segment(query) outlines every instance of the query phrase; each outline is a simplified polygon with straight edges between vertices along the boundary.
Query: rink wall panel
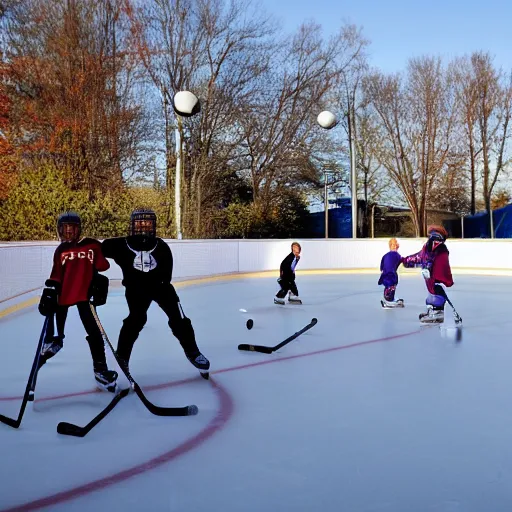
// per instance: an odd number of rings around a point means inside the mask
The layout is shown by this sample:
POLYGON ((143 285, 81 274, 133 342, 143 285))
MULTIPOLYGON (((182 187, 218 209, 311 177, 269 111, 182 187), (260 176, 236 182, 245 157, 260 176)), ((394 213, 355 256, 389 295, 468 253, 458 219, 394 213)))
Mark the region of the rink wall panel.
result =
MULTIPOLYGON (((174 258, 174 269, 173 276, 175 280, 218 275, 276 270, 276 276, 281 261, 290 250, 291 240, 166 240, 172 250, 174 258)), ((51 270, 53 254, 59 242, 10 242, 0 244, 0 309, 4 308, 6 302, 36 289, 42 288, 51 270)), ((317 239, 313 240, 299 240, 303 249, 299 270, 360 269, 378 269, 382 255, 388 251, 388 239, 367 239, 363 240, 341 239, 317 239)), ((449 240, 450 260, 456 274, 456 269, 477 269, 500 270, 512 269, 512 241, 506 240, 471 239, 467 240, 449 240)), ((400 239, 400 253, 405 256, 421 250, 424 239, 400 239)), ((121 279, 121 272, 117 265, 111 261, 111 267, 106 273, 110 279, 121 279)))

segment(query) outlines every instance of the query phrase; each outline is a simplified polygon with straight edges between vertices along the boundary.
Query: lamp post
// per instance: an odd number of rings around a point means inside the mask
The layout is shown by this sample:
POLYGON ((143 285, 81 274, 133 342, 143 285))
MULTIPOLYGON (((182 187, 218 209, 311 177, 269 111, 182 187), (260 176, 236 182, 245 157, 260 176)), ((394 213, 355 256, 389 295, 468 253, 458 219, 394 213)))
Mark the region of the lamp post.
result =
POLYGON ((181 187, 182 165, 183 147, 181 133, 182 135, 182 117, 176 113, 177 125, 175 130, 176 154, 175 188, 175 213, 176 235, 178 240, 182 240, 181 221, 181 187))
POLYGON ((374 213, 376 205, 375 202, 372 206, 371 211, 371 238, 374 238, 375 225, 375 221, 374 217, 375 213, 374 213))
POLYGON ((324 213, 325 217, 324 221, 325 231, 325 238, 327 239, 329 238, 328 233, 328 205, 327 184, 327 173, 328 172, 324 171, 324 213))
POLYGON ((351 202, 352 220, 352 238, 356 240, 357 236, 358 210, 357 199, 357 177, 356 173, 355 150, 353 131, 353 122, 355 122, 348 111, 346 115, 348 123, 348 132, 350 147, 350 166, 351 170, 350 177, 351 202))
MULTIPOLYGON (((357 208, 357 186, 356 163, 355 159, 354 130, 353 124, 355 121, 350 114, 350 112, 344 113, 348 123, 348 132, 350 147, 350 166, 351 170, 350 175, 350 180, 349 184, 351 193, 351 205, 352 227, 352 238, 357 239, 358 206, 357 208)), ((318 115, 317 120, 318 124, 323 128, 328 130, 334 128, 337 124, 336 116, 329 111, 323 111, 318 115)), ((326 237, 328 237, 327 228, 328 219, 327 206, 327 199, 325 199, 326 203, 325 211, 326 237)), ((325 185, 325 196, 327 196, 327 188, 325 185)))
POLYGON ((181 179, 183 172, 183 130, 182 117, 191 117, 199 113, 201 108, 199 99, 192 93, 188 91, 179 91, 174 96, 173 101, 173 105, 177 120, 177 124, 175 129, 176 155, 175 190, 175 215, 176 233, 177 239, 182 239, 181 206, 181 179))

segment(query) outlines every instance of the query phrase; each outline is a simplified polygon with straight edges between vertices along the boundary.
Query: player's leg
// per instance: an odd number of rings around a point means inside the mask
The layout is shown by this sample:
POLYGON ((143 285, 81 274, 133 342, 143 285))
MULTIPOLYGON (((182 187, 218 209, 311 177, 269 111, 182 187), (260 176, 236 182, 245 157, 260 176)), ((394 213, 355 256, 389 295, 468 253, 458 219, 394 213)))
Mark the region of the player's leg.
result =
POLYGON ((151 297, 148 293, 130 288, 126 288, 125 295, 129 311, 128 315, 124 320, 119 335, 116 353, 122 363, 128 365, 135 342, 147 321, 147 311, 152 301, 151 297))
POLYGON ((116 371, 108 369, 106 360, 104 343, 99 326, 98 326, 90 308, 91 307, 88 301, 77 303, 77 308, 81 319, 87 334, 86 339, 89 345, 90 350, 93 362, 94 373, 97 384, 99 388, 112 392, 116 392, 117 388, 116 382, 118 375, 116 371))
POLYGON ((201 371, 208 371, 210 367, 209 361, 200 351, 197 345, 195 334, 191 321, 184 313, 180 303, 179 298, 172 284, 168 284, 160 287, 154 297, 155 302, 157 303, 168 317, 168 324, 172 331, 174 336, 178 339, 187 358, 193 365, 201 371))

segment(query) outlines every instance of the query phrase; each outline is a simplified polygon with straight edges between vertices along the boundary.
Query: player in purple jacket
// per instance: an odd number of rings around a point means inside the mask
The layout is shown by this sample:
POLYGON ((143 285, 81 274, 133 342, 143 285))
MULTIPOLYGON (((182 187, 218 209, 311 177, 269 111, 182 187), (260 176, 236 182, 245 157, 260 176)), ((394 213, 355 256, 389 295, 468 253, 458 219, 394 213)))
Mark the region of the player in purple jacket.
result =
POLYGON ((404 303, 403 299, 395 300, 395 292, 398 281, 398 276, 397 271, 398 267, 401 263, 401 256, 398 252, 399 244, 395 237, 389 240, 389 245, 390 251, 388 252, 382 257, 380 267, 381 275, 377 284, 385 286, 384 297, 381 301, 382 308, 387 308, 404 307, 404 303))

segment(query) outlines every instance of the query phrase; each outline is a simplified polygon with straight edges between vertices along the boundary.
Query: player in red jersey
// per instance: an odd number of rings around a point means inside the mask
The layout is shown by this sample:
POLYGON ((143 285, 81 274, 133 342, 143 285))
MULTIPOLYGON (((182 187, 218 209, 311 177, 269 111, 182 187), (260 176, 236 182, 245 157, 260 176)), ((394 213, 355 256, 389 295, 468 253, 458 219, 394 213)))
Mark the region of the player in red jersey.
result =
POLYGON ((55 314, 57 335, 54 335, 53 321, 50 321, 41 354, 40 366, 57 353, 63 346, 65 324, 69 307, 76 305, 85 330, 93 361, 95 378, 99 387, 112 392, 116 392, 117 372, 107 368, 104 345, 101 333, 90 308, 90 300, 96 306, 105 304, 108 290, 108 278, 97 273, 107 270, 110 265, 103 255, 100 242, 91 238, 81 238, 81 219, 76 212, 65 212, 58 217, 57 229, 61 242, 54 254, 53 266, 50 277, 46 282, 39 305, 39 311, 45 316, 55 314))

